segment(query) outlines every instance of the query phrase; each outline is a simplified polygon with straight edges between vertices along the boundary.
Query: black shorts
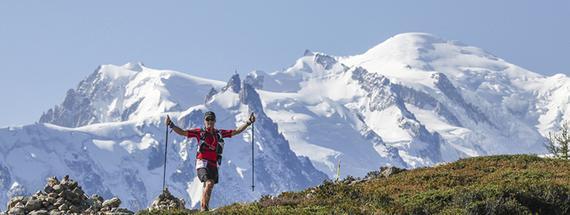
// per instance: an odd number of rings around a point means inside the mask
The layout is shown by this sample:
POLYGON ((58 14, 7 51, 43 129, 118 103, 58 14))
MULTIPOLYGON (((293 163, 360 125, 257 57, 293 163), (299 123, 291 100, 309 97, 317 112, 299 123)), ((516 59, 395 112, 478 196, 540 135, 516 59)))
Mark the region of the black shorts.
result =
POLYGON ((218 168, 214 166, 210 165, 206 165, 208 166, 204 168, 198 168, 197 171, 198 178, 199 178, 201 182, 205 182, 208 180, 213 180, 216 185, 218 182, 218 168))

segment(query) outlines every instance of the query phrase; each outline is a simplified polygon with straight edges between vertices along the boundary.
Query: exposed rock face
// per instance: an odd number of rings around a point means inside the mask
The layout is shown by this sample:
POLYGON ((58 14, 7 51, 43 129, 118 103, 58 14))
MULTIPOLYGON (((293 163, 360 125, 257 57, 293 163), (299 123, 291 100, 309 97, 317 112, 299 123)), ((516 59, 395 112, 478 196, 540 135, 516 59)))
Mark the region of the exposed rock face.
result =
POLYGON ((406 171, 406 169, 402 169, 397 167, 389 166, 391 167, 381 167, 380 169, 381 171, 381 175, 385 177, 389 177, 395 174, 397 174, 401 172, 406 171))
POLYGON ((407 171, 407 169, 402 169, 397 167, 389 166, 387 167, 383 166, 385 167, 380 167, 379 171, 372 171, 368 173, 364 180, 368 180, 376 178, 384 177, 387 178, 391 176, 402 172, 407 171))
POLYGON ((90 197, 86 196, 84 192, 77 182, 71 179, 66 175, 60 182, 55 176, 47 179, 47 183, 43 190, 37 192, 31 196, 18 196, 14 197, 8 202, 6 213, 11 215, 30 214, 40 215, 69 214, 112 214, 116 215, 123 214, 135 214, 124 208, 119 208, 121 200, 116 197, 105 201, 101 196, 93 195, 90 197))
POLYGON ((152 203, 149 209, 149 211, 161 210, 180 209, 187 209, 184 207, 185 203, 183 199, 179 199, 174 196, 169 192, 167 188, 152 202, 152 203))

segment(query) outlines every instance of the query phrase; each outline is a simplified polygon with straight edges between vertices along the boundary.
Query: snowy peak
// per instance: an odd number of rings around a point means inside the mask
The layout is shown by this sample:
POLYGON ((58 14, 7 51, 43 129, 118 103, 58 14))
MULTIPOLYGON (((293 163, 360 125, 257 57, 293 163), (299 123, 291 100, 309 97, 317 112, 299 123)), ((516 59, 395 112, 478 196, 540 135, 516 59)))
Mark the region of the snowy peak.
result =
POLYGON ((306 50, 303 56, 296 60, 295 64, 288 68, 282 71, 277 71, 269 74, 259 71, 254 71, 248 74, 246 78, 247 83, 251 83, 256 89, 262 89, 271 91, 288 92, 295 92, 301 89, 304 82, 313 79, 324 78, 331 75, 342 73, 348 70, 348 67, 340 63, 337 57, 317 52, 306 50))
POLYGON ((417 82, 416 76, 424 77, 426 72, 431 72, 435 71, 444 73, 451 79, 459 81, 466 84, 471 81, 493 76, 497 77, 516 80, 523 79, 534 79, 542 77, 542 76, 511 64, 479 48, 454 41, 449 41, 427 33, 404 33, 392 37, 362 54, 350 57, 346 57, 342 58, 341 63, 351 66, 361 66, 372 72, 380 73, 389 77, 397 79, 398 81, 417 82))
POLYGON ((225 87, 221 89, 223 90, 222 91, 228 90, 229 89, 236 93, 239 93, 241 86, 241 81, 239 76, 237 73, 233 75, 227 83, 225 87))
POLYGON ((144 64, 141 62, 130 62, 122 66, 124 68, 128 70, 140 72, 144 69, 144 64))
POLYGON ((267 75, 265 72, 256 70, 251 72, 249 72, 244 81, 244 84, 248 84, 257 89, 263 89, 264 79, 267 75))
POLYGON ((449 56, 453 54, 474 55, 493 59, 497 59, 495 56, 479 48, 471 46, 459 42, 444 39, 432 34, 426 33, 412 32, 414 33, 404 33, 396 35, 370 49, 363 54, 371 58, 377 57, 386 58, 396 58, 400 61, 415 60, 420 60, 428 63, 440 57, 449 57, 439 53, 438 52, 444 51, 449 52, 449 56))
POLYGON ((205 79, 173 71, 152 69, 144 67, 142 63, 128 63, 122 66, 108 65, 102 65, 86 79, 80 82, 77 88, 69 90, 63 103, 49 110, 41 116, 40 121, 68 127, 77 127, 96 123, 125 121, 135 119, 140 119, 159 114, 165 111, 180 111, 182 107, 186 107, 204 102, 204 97, 210 89, 223 87, 223 82, 205 79))
POLYGON ((421 68, 429 70, 426 64, 425 60, 431 59, 429 57, 424 55, 435 49, 436 44, 447 44, 447 42, 442 39, 430 34, 424 33, 405 33, 394 36, 370 49, 361 55, 355 56, 353 60, 347 62, 349 65, 354 64, 361 64, 367 61, 383 61, 386 63, 400 63, 399 67, 410 67, 421 68))
POLYGON ((401 52, 397 54, 410 53, 418 53, 425 49, 433 49, 434 44, 443 43, 447 43, 446 41, 434 35, 426 33, 402 33, 404 34, 399 34, 392 37, 370 49, 363 54, 367 55, 378 56, 382 56, 386 55, 387 49, 392 49, 392 53, 401 52))

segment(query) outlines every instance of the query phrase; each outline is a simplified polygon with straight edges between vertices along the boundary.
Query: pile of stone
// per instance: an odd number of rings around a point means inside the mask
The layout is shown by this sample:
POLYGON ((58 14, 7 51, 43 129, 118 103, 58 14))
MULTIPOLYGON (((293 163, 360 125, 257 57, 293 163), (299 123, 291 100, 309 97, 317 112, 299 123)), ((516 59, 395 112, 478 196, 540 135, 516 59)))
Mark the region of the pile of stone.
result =
POLYGON ((101 196, 95 195, 88 197, 76 181, 72 180, 66 175, 60 182, 55 176, 48 178, 47 183, 43 190, 37 192, 31 196, 19 196, 11 198, 7 205, 7 214, 11 214, 18 215, 22 214, 41 215, 76 214, 110 214, 117 215, 122 214, 135 214, 124 208, 119 208, 121 200, 116 197, 105 201, 101 196))
POLYGON ((163 210, 167 210, 176 209, 185 210, 185 203, 183 199, 180 199, 175 197, 169 192, 167 188, 163 190, 163 191, 152 203, 149 209, 149 211, 163 210))

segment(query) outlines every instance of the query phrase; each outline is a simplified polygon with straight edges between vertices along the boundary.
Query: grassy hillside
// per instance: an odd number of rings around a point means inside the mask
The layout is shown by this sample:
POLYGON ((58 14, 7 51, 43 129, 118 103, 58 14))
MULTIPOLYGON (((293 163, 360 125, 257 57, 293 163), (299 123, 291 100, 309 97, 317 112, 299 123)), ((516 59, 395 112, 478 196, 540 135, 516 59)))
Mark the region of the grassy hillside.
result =
POLYGON ((417 169, 396 174, 387 178, 381 176, 363 180, 350 178, 337 182, 326 181, 322 185, 299 192, 285 192, 276 197, 266 196, 256 202, 247 204, 235 204, 217 209, 214 213, 241 214, 380 214, 544 214, 570 214, 570 162, 527 155, 495 156, 471 158, 435 167, 417 169))

